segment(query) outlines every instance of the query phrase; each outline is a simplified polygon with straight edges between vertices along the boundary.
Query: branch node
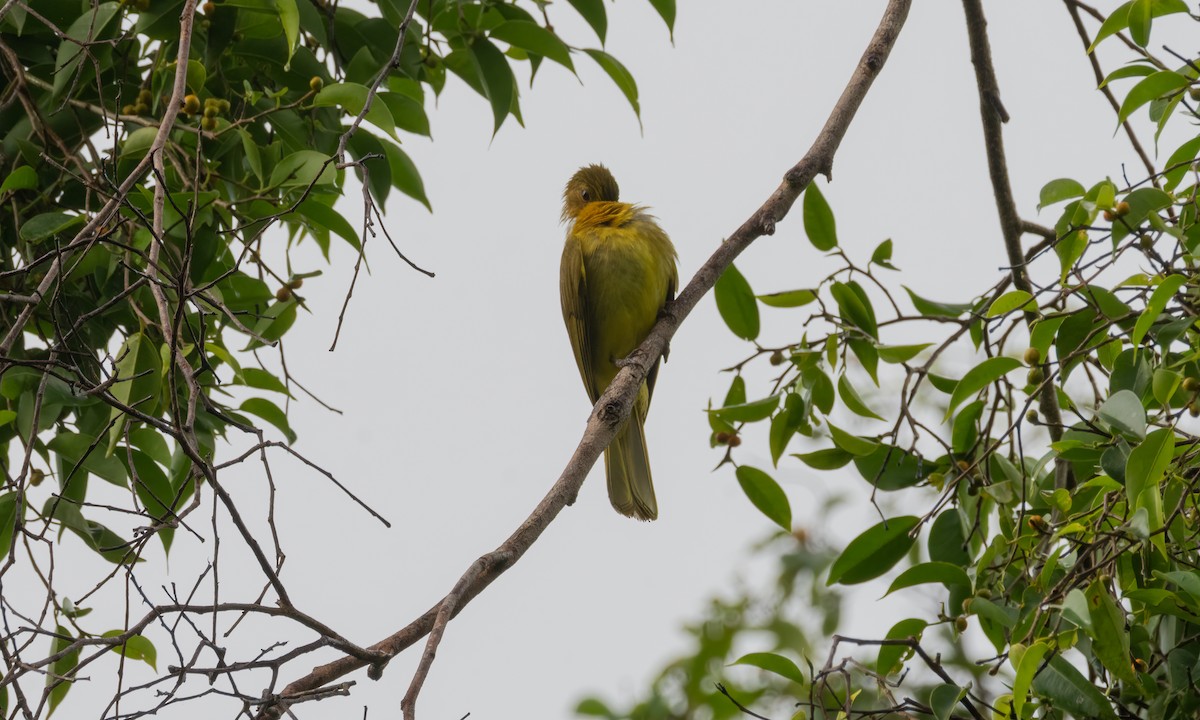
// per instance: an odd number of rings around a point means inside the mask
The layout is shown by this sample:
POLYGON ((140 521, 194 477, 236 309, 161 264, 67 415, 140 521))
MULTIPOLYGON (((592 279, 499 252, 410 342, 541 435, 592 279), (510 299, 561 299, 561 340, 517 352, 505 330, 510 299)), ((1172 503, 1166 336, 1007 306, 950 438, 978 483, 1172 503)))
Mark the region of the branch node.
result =
POLYGON ((1008 112, 1004 106, 997 92, 993 91, 986 92, 987 101, 1002 123, 1007 123, 1011 118, 1008 112))

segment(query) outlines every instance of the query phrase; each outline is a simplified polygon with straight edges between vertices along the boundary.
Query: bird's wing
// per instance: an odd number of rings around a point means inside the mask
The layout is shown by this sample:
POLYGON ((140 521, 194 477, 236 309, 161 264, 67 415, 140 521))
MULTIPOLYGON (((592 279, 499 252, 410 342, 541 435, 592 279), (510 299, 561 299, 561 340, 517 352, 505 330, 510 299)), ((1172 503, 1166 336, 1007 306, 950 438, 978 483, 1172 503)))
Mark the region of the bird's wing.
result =
MULTIPOLYGON (((663 301, 663 307, 674 299, 678 282, 678 269, 672 261, 671 266, 671 273, 669 278, 665 297, 663 301)), ((647 408, 648 410, 649 399, 652 395, 657 377, 660 363, 656 361, 647 374, 647 408)), ((662 362, 666 361, 669 355, 669 345, 663 349, 662 362)))
POLYGON ((591 355, 589 334, 587 330, 586 279, 582 255, 582 246, 571 229, 566 239, 560 267, 560 295, 563 317, 579 371, 589 398, 593 404, 598 400, 599 394, 594 373, 588 364, 591 355))

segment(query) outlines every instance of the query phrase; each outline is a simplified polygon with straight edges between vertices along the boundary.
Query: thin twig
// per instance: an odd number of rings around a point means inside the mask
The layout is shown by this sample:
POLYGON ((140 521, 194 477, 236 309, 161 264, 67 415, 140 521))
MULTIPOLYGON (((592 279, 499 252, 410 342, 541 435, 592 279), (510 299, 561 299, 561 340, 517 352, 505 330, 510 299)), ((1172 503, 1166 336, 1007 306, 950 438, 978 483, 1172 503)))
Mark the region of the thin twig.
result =
POLYGON ((734 698, 723 684, 717 682, 716 688, 720 694, 724 696, 743 713, 759 720, 772 720, 751 710, 734 698))

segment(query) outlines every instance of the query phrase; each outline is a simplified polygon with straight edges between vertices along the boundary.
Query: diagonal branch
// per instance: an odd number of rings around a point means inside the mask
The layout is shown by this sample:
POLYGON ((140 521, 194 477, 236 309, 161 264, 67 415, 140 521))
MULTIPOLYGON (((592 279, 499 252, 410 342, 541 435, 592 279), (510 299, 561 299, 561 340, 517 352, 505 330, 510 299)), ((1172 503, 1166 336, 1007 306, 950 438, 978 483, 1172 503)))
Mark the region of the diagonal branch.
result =
MULTIPOLYGON (((1020 244, 1021 235, 1025 230, 1017 210, 1009 179, 1001 125, 1009 118, 1001 103, 998 84, 992 60, 986 20, 980 0, 963 0, 969 41, 979 95, 985 150, 1005 247, 1014 286, 1033 295, 1034 291, 1026 270, 1025 257, 1020 244)), ((1040 391, 1039 408, 1053 441, 1061 439, 1063 431, 1062 417, 1053 383, 1043 383, 1040 391)), ((1059 458, 1056 462, 1056 487, 1069 488, 1072 484, 1069 465, 1059 458)), ((1036 313, 1026 312, 1026 322, 1031 325, 1036 318, 1036 313)))
MULTIPOLYGON (((521 557, 564 508, 573 503, 584 479, 631 410, 634 399, 652 364, 661 356, 678 327, 739 254, 760 236, 772 234, 816 174, 831 175, 834 156, 870 87, 883 68, 907 16, 912 0, 890 0, 881 20, 851 78, 809 151, 785 176, 778 188, 706 261, 663 314, 640 347, 633 354, 595 405, 583 435, 567 466, 541 502, 509 538, 495 550, 477 559, 445 598, 407 626, 367 649, 392 657, 427 635, 431 636, 413 685, 419 689, 447 622, 521 557)), ((293 700, 368 664, 355 657, 345 657, 319 667, 288 685, 281 694, 267 700, 257 716, 260 720, 275 720, 283 715, 293 700)), ((404 702, 405 718, 414 717, 415 691, 404 702)), ((383 668, 373 665, 369 674, 376 678, 383 668)))

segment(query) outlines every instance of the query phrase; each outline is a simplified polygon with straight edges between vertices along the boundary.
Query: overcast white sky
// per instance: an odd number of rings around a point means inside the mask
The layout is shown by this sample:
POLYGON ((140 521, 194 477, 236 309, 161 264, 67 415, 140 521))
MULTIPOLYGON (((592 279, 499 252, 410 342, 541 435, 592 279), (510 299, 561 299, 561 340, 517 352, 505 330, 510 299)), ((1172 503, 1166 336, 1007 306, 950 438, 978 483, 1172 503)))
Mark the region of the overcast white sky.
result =
MULTIPOLYGON (((400 198, 388 207, 388 226, 410 258, 438 274, 431 280, 409 270, 377 239, 369 249, 373 276, 360 278, 336 354, 327 351, 350 276, 353 254, 339 247, 329 268, 314 254, 294 256, 296 271, 327 270, 303 287, 315 315, 301 318, 285 342, 290 370, 345 415, 338 417, 305 400, 291 408, 300 450, 331 471, 395 524, 387 531, 300 464, 277 459, 278 523, 288 560, 283 574, 295 603, 365 645, 408 623, 443 595, 475 557, 499 543, 518 525, 558 475, 581 435, 588 411, 558 309, 560 189, 577 166, 602 161, 615 172, 624 199, 650 205, 677 245, 684 279, 760 204, 811 143, 873 32, 884 2, 680 2, 674 47, 648 2, 610 3, 609 50, 633 72, 641 92, 644 134, 617 89, 586 56, 576 56, 582 85, 563 68, 547 64, 521 96, 526 129, 509 120, 493 141, 487 103, 453 78, 432 114, 434 142, 412 139, 405 146, 420 167, 435 213, 400 198)), ((661 663, 687 646, 679 627, 746 571, 747 548, 771 527, 743 496, 729 467, 711 472, 720 455, 708 447, 707 398, 723 396, 729 378, 718 373, 748 350, 727 331, 707 298, 677 333, 646 429, 662 517, 651 525, 629 521, 610 509, 600 469, 534 548, 450 625, 418 705, 423 719, 565 717, 582 694, 596 693, 623 701, 641 690, 661 663)), ((963 301, 992 284, 1004 259, 981 142, 978 103, 959 3, 917 2, 892 56, 843 143, 826 195, 835 210, 842 246, 863 261, 881 240, 893 237, 900 281, 938 300, 963 301)), ((1032 219, 1042 183, 1068 174, 1090 184, 1132 156, 1092 78, 1066 10, 1059 2, 986 2, 1002 96, 1012 118, 1005 131, 1017 204, 1032 219)), ((738 263, 759 293, 809 286, 834 266, 808 244, 797 212, 748 251, 738 263)), ((876 521, 871 506, 859 501, 829 519, 812 512, 827 495, 865 484, 851 474, 817 474, 792 461, 779 471, 800 525, 840 542, 876 521)), ((378 683, 358 672, 353 696, 297 708, 304 720, 354 717, 395 718, 419 649, 395 659, 378 683)), ((887 578, 856 588, 872 614, 844 620, 859 635, 881 634, 917 597, 874 602, 886 587, 887 578)), ((596 46, 594 34, 560 1, 549 9, 558 31, 574 46, 596 46)), ((764 310, 764 343, 797 338, 802 313, 764 310)), ((170 566, 181 583, 210 550, 179 534, 170 566)), ((262 495, 261 468, 251 463, 225 481, 247 503, 262 495)), ((224 538, 221 571, 232 589, 239 550, 232 532, 224 538)), ((740 455, 745 461, 769 467, 762 436, 740 455)), ((230 642, 237 648, 266 647, 265 634, 230 642)), ((343 209, 357 223, 358 206, 352 198, 343 209)))

